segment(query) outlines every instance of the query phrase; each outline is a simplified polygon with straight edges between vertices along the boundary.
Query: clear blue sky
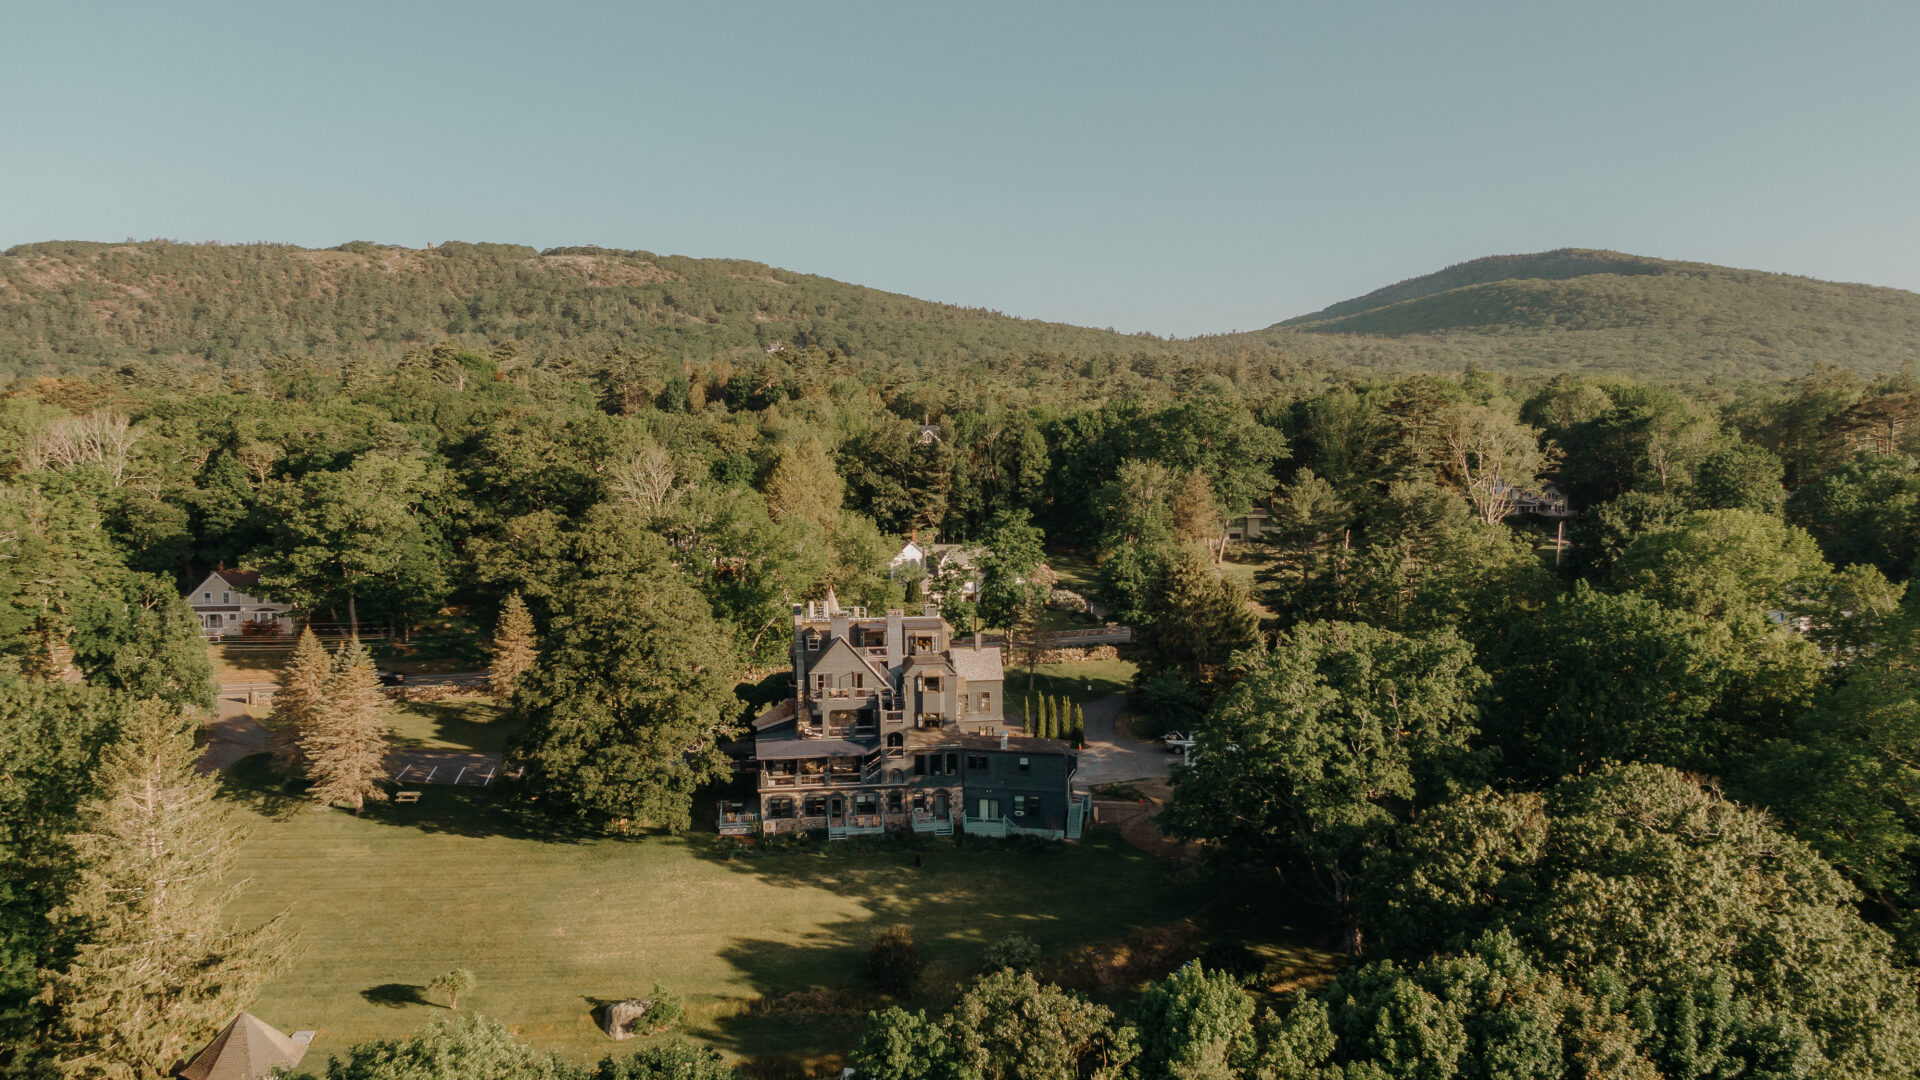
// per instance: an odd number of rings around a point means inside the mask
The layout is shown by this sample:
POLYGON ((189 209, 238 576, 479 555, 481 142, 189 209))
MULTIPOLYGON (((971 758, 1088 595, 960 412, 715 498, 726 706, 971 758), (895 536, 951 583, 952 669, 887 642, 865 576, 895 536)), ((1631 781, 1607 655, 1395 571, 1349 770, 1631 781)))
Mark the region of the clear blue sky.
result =
POLYGON ((415 246, 448 239, 627 247, 687 255, 742 257, 939 300, 1076 323, 1180 334, 1254 328, 1477 255, 1581 245, 1920 289, 1920 3, 1090 4, 773 3, 105 4, 7 3, 0 101, 0 246, 45 239, 276 240, 321 247, 360 238, 415 246))

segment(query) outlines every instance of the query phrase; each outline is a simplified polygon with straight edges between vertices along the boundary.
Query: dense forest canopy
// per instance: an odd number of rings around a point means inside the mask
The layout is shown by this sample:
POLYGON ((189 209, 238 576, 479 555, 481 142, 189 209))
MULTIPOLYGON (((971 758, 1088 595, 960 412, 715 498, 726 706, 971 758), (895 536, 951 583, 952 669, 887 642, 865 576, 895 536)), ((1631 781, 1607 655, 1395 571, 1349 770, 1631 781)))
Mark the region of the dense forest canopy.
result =
POLYGON ((1472 366, 1542 377, 1566 371, 1614 372, 1654 379, 1786 379, 1824 361, 1871 375, 1893 373, 1920 351, 1920 297, 1901 291, 1610 253, 1570 250, 1475 260, 1257 331, 1177 340, 1070 326, 935 303, 745 261, 664 256, 642 251, 451 242, 424 251, 359 241, 320 251, 275 244, 213 245, 155 242, 52 242, 16 246, 0 256, 0 376, 59 374, 140 361, 230 368, 288 352, 334 362, 362 354, 391 360, 411 348, 452 339, 480 349, 511 341, 528 358, 600 354, 616 348, 654 348, 675 359, 741 358, 770 349, 823 346, 865 369, 915 373, 966 365, 1037 366, 1056 376, 1087 366, 1137 363, 1141 359, 1315 370, 1453 371, 1472 366))
MULTIPOLYGON (((1015 969, 988 973, 940 1012, 876 1012, 853 1059, 874 1078, 1045 1074, 1058 1077, 1903 1076, 1920 1053, 1920 609, 1909 586, 1920 551, 1920 385, 1910 376, 1814 365, 1787 381, 1701 387, 1574 371, 1543 377, 1483 365, 1394 374, 1268 349, 1130 339, 943 308, 753 266, 587 251, 51 245, 7 255, 6 323, 33 358, 61 348, 71 371, 18 378, 0 400, 0 1071, 121 1076, 87 1061, 160 1058, 211 1026, 280 962, 276 926, 243 927, 209 956, 206 904, 109 904, 145 871, 119 840, 164 828, 230 850, 212 780, 193 775, 190 729, 212 699, 212 669, 180 589, 219 565, 260 573, 260 589, 319 621, 455 639, 519 658, 501 690, 519 728, 507 755, 526 780, 505 793, 574 830, 689 829, 697 794, 729 771, 722 749, 784 666, 790 605, 834 591, 847 605, 900 606, 935 584, 892 572, 905 538, 964 540, 982 547, 978 603, 949 588, 948 618, 1031 638, 1067 559, 1085 568, 1077 585, 1134 629, 1136 722, 1189 732, 1197 743, 1160 825, 1194 846, 1218 910, 1208 960, 1153 983, 1130 1011, 1088 1002, 1015 969), (1308 905, 1350 960, 1330 984, 1251 998, 1232 969, 1277 891, 1308 905), (128 984, 110 958, 132 942, 195 979, 128 984), (160 825, 124 821, 124 791, 179 792, 160 825), (1552 479, 1570 500, 1566 519, 1530 517, 1517 499, 1552 479), (160 1032, 136 1006, 182 999, 200 1010, 160 1032), (1231 524, 1258 505, 1268 513, 1258 538, 1229 543, 1231 524)), ((1735 277, 1567 256, 1529 278, 1414 284, 1330 319, 1390 319, 1474 289, 1611 289, 1735 277)), ((310 653, 311 723, 378 728, 375 668, 358 645, 334 662, 310 653)), ((300 742, 309 769, 379 756, 379 732, 352 748, 300 742)), ((310 790, 354 810, 380 795, 377 778, 310 790)), ((428 1031, 516 1055, 504 1030, 428 1031)))

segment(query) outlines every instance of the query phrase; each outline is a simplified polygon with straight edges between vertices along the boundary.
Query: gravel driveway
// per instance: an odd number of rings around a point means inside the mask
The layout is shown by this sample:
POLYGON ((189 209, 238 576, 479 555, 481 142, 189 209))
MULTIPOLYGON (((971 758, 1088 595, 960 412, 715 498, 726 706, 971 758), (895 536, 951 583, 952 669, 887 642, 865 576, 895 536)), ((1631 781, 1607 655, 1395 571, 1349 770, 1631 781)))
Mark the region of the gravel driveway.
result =
POLYGON ((1116 694, 1084 705, 1087 747, 1079 752, 1079 765, 1073 779, 1076 784, 1084 786, 1134 780, 1167 777, 1178 758, 1159 743, 1134 740, 1119 733, 1117 719, 1124 710, 1126 702, 1125 694, 1116 694))

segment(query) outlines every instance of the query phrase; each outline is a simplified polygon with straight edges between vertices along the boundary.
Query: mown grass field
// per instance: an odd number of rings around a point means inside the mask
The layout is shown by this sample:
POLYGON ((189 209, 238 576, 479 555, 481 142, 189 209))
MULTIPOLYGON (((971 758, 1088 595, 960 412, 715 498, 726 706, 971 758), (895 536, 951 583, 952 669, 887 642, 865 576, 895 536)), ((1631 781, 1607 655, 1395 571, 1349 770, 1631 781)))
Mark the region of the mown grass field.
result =
POLYGON ((1016 656, 1009 661, 1005 683, 1008 706, 1019 708, 1029 695, 1066 696, 1069 700, 1084 703, 1127 691, 1137 667, 1131 660, 1101 660, 1064 664, 1045 664, 1036 666, 1030 683, 1027 669, 1016 656))
POLYGON ((252 1011, 285 1030, 316 1029, 315 1062, 357 1040, 410 1033, 440 1011, 423 989, 433 976, 456 966, 472 969, 479 983, 461 1007, 504 1021, 528 1041, 586 1059, 614 1049, 589 1018, 596 1003, 642 994, 657 982, 685 996, 687 1036, 742 1058, 796 1057, 822 1061, 856 1041, 873 998, 864 979, 865 947, 878 927, 910 925, 928 962, 927 991, 934 999, 972 973, 986 944, 1016 929, 1055 953, 1181 919, 1201 903, 1191 889, 1168 882, 1170 864, 1129 847, 1113 832, 1094 832, 1081 844, 958 848, 946 840, 917 848, 891 841, 729 858, 731 844, 704 831, 704 816, 690 835, 621 839, 574 836, 509 809, 498 791, 428 787, 417 805, 379 804, 361 818, 293 801, 268 783, 259 759, 249 759, 230 773, 229 786, 253 828, 237 870, 250 884, 229 909, 237 920, 258 920, 285 909, 306 950, 293 968, 270 984, 252 1011), (818 987, 838 1004, 823 1016, 764 1008, 767 1000, 818 987))
POLYGON ((396 703, 386 717, 390 726, 390 742, 397 748, 419 749, 467 750, 498 753, 503 751, 512 731, 504 707, 494 697, 452 698, 440 701, 396 703))

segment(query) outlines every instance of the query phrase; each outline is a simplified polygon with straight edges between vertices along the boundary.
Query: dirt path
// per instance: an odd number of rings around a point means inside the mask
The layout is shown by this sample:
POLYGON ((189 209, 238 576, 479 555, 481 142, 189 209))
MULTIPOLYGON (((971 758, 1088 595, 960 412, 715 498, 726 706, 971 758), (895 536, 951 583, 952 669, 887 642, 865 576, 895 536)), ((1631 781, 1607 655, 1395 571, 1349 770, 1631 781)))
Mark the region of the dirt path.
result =
POLYGON ((1165 836, 1156 825, 1154 819, 1171 798, 1171 786, 1163 779, 1140 779, 1129 783, 1145 797, 1144 801, 1101 800, 1096 797, 1095 808, 1099 826, 1117 826, 1123 839, 1136 848, 1161 857, 1186 857, 1198 854, 1198 845, 1174 840, 1165 836))

